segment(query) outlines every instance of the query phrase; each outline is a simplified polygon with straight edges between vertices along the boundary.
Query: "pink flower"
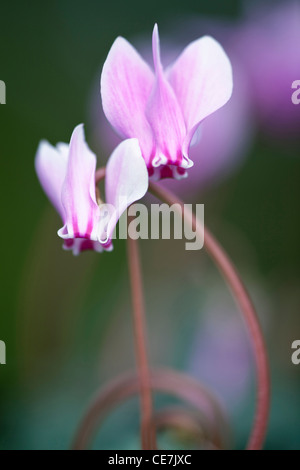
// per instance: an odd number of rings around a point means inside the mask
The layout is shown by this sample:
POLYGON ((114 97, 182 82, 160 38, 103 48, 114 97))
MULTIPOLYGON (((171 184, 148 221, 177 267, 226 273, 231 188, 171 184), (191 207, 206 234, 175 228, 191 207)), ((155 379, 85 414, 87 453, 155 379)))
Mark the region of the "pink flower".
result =
POLYGON ((114 150, 107 164, 105 181, 106 205, 96 195, 95 173, 96 169, 96 157, 85 142, 83 125, 79 125, 74 130, 69 145, 60 142, 55 148, 45 141, 41 142, 37 151, 35 162, 36 171, 41 184, 44 190, 63 220, 63 227, 58 231, 58 235, 64 239, 64 249, 71 250, 76 255, 85 250, 94 250, 99 252, 112 249, 112 235, 117 222, 121 215, 130 204, 143 197, 148 188, 148 177, 147 170, 137 139, 128 139, 124 141, 114 150))
POLYGON ((178 58, 167 70, 163 69, 160 58, 159 38, 157 25, 154 26, 152 45, 153 52, 154 72, 133 47, 124 38, 118 37, 112 47, 104 64, 101 79, 101 93, 104 112, 108 120, 121 137, 137 138, 150 175, 158 179, 168 177, 180 178, 186 175, 186 170, 194 164, 189 157, 189 148, 200 124, 205 118, 224 105, 230 98, 232 91, 232 73, 230 61, 219 43, 210 37, 204 37, 189 44, 178 58))

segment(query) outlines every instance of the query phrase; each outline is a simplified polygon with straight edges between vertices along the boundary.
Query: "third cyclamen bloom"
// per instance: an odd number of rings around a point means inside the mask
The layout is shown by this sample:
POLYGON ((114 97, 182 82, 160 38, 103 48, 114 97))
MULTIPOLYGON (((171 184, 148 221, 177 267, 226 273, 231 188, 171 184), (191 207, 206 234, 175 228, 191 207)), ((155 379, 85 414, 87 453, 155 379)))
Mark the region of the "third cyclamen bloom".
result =
POLYGON ((125 38, 117 38, 110 51, 103 68, 101 79, 101 92, 103 108, 107 118, 116 131, 124 138, 137 138, 150 175, 157 179, 169 177, 182 178, 193 164, 189 157, 189 149, 198 128, 203 120, 225 104, 232 94, 232 71, 230 61, 220 44, 210 37, 204 37, 189 44, 175 62, 165 70, 161 64, 158 29, 155 24, 152 41, 154 72, 125 38))

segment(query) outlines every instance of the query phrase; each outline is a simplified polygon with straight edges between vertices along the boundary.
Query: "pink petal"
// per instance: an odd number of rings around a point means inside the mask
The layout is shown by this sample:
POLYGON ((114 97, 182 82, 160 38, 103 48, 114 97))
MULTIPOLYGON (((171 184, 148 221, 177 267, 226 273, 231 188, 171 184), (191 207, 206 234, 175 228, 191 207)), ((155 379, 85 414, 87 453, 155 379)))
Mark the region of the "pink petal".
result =
POLYGON ((101 78, 101 93, 103 109, 108 120, 118 133, 123 137, 138 138, 145 158, 150 158, 153 147, 153 141, 151 129, 145 115, 146 104, 148 100, 154 81, 154 75, 147 63, 141 57, 135 49, 124 38, 118 37, 112 46, 103 67, 101 78))
POLYGON ((225 52, 219 43, 210 37, 203 37, 187 46, 179 57, 171 67, 168 72, 168 79, 175 93, 182 110, 188 134, 184 146, 184 153, 187 154, 191 140, 200 122, 206 117, 214 112, 225 104, 231 97, 233 85, 232 72, 231 64, 225 52))
POLYGON ((83 125, 80 125, 75 128, 71 138, 66 176, 62 189, 62 203, 66 213, 65 226, 59 231, 59 235, 63 238, 87 238, 97 240, 97 226, 99 219, 99 208, 96 201, 95 188, 95 180, 96 156, 91 151, 85 142, 83 125))
POLYGON ((128 139, 119 144, 111 155, 106 168, 105 191, 106 189, 106 200, 109 205, 113 206, 115 210, 109 222, 107 230, 107 240, 111 238, 116 224, 119 218, 129 205, 140 199, 146 194, 148 187, 148 174, 146 165, 142 155, 138 140, 136 139, 128 139))
POLYGON ((68 152, 65 151, 68 146, 67 144, 58 144, 57 148, 53 147, 46 141, 42 141, 39 145, 35 159, 35 167, 40 183, 48 197, 64 221, 65 217, 65 212, 61 200, 61 193, 64 179, 66 174, 68 157, 68 152))
POLYGON ((186 133, 186 129, 182 113, 174 92, 172 88, 165 77, 160 59, 160 52, 158 28, 156 24, 153 31, 153 37, 152 41, 154 66, 156 75, 155 82, 147 108, 146 114, 154 134, 156 147, 156 153, 152 162, 152 166, 156 167, 162 164, 180 165, 182 161, 182 147, 186 133))

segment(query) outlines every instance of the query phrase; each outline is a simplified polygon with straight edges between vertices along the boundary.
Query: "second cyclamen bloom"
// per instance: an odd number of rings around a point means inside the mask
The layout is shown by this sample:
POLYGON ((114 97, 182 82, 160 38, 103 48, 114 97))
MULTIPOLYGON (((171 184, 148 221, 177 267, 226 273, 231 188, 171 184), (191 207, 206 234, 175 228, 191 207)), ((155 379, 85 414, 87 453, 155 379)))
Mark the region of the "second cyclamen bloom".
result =
POLYGON ((114 230, 119 218, 129 205, 143 197, 148 188, 148 174, 137 139, 128 139, 122 142, 111 155, 106 168, 105 184, 106 204, 101 200, 96 188, 96 157, 85 142, 83 124, 75 128, 69 145, 61 143, 54 147, 45 141, 40 142, 35 161, 36 170, 42 187, 62 218, 64 225, 58 232, 59 236, 64 239, 64 248, 70 250, 75 254, 88 250, 102 251, 112 249, 112 238, 114 230))
POLYGON ((189 147, 196 139, 196 131, 203 120, 225 104, 232 94, 232 71, 230 61, 220 44, 210 37, 204 37, 189 44, 175 62, 165 70, 161 64, 158 28, 155 24, 152 41, 154 72, 130 44, 122 37, 117 38, 110 51, 103 68, 101 79, 101 92, 103 107, 106 117, 117 132, 124 138, 137 138, 150 175, 156 179, 171 177, 180 178, 186 175, 186 170, 194 164, 189 157, 189 147))

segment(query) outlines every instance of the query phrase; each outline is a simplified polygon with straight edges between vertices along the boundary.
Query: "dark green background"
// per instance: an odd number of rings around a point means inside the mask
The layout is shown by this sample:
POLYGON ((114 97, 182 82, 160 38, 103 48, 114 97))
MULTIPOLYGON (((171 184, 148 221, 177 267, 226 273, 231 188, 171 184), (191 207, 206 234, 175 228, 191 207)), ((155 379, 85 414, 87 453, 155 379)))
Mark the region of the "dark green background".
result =
MULTIPOLYGON (((172 21, 188 15, 210 14, 220 17, 240 17, 241 1, 153 0, 149 2, 55 0, 50 2, 0 2, 0 79, 5 81, 7 88, 7 104, 0 107, 1 207, 1 293, 0 338, 7 344, 7 366, 0 366, 0 448, 67 448, 75 426, 96 386, 105 379, 105 373, 98 375, 97 364, 107 332, 116 314, 120 292, 127 299, 126 251, 124 242, 116 243, 114 253, 101 256, 89 254, 76 258, 61 251, 61 243, 56 234, 60 221, 41 190, 34 171, 33 163, 38 142, 45 137, 52 143, 68 140, 75 125, 87 120, 92 88, 100 75, 101 65, 115 37, 121 34, 129 39, 145 31, 149 37, 154 23, 158 21, 161 31, 172 21)), ((198 201, 205 204, 206 221, 217 234, 241 271, 258 286, 268 306, 261 305, 267 312, 268 343, 273 375, 273 394, 271 422, 267 442, 267 448, 300 448, 300 368, 291 364, 291 342, 300 338, 299 284, 300 249, 299 198, 300 191, 299 178, 300 164, 298 142, 275 143, 259 134, 244 165, 223 183, 199 194, 198 201), (234 227, 246 240, 255 256, 252 267, 247 266, 240 255, 241 250, 225 232, 228 225, 234 227)), ((138 408, 133 404, 135 420, 132 424, 130 408, 113 417, 102 442, 103 447, 134 447, 138 408), (133 424, 133 438, 123 432, 133 424)), ((243 446, 252 407, 253 395, 249 395, 249 403, 236 419, 235 447, 243 446)), ((113 376, 122 351, 116 341, 109 375, 113 376)), ((184 368, 184 357, 175 350, 168 360, 172 365, 184 368)), ((161 257, 167 277, 171 249, 161 257)), ((160 316, 154 315, 150 331, 160 330, 160 316)), ((178 351, 185 351, 189 336, 178 343, 178 351)), ((147 271, 147 245, 143 242, 144 267, 147 271)), ((123 320, 130 336, 130 316, 125 316, 123 320)), ((161 250, 159 243, 150 241, 153 252, 161 250)), ((146 279, 155 276, 155 268, 152 264, 146 279)), ((176 265, 174 258, 170 263, 173 273, 176 265)), ((148 292, 148 303, 151 310, 151 292, 148 292)), ((188 325, 185 330, 187 334, 193 329, 188 325)))

